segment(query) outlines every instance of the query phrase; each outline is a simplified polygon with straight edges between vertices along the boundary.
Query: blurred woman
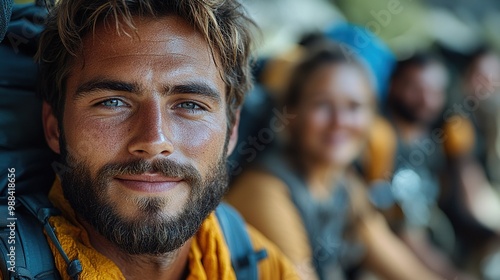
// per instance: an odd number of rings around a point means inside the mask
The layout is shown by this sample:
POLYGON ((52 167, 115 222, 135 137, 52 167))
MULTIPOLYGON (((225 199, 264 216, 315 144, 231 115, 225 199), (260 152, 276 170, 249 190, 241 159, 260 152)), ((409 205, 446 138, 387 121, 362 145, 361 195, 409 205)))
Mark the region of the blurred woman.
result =
MULTIPOLYGON (((389 279, 436 279, 404 246, 390 231, 381 215, 372 209, 362 184, 352 166, 364 148, 368 134, 375 118, 375 99, 370 77, 361 63, 351 56, 346 57, 339 47, 328 45, 315 50, 299 64, 291 78, 284 105, 287 112, 294 115, 286 127, 287 139, 283 149, 271 153, 260 162, 237 178, 227 197, 228 201, 238 209, 249 223, 258 229, 278 246, 293 262, 304 279, 343 279, 345 267, 360 259, 378 273, 389 279)), ((270 123, 276 132, 285 124, 270 123)))

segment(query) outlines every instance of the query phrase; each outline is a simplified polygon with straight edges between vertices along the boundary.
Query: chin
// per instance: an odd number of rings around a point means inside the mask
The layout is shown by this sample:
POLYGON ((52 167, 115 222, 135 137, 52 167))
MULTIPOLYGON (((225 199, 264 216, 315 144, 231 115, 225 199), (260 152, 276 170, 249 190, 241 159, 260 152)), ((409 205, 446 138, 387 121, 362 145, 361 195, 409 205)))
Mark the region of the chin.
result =
POLYGON ((111 203, 117 214, 129 221, 138 221, 142 219, 157 217, 159 218, 164 217, 174 217, 180 214, 184 209, 187 201, 183 200, 175 200, 167 197, 159 196, 148 196, 136 195, 132 196, 128 195, 127 197, 123 196, 121 198, 113 199, 111 203))
POLYGON ((331 158, 329 161, 330 165, 333 166, 338 169, 347 169, 352 162, 350 159, 338 158, 331 158))
POLYGON ((336 147, 333 151, 333 149, 329 152, 324 152, 319 154, 323 159, 323 161, 327 162, 332 165, 335 166, 345 167, 346 168, 354 162, 356 158, 359 154, 359 149, 351 147, 340 147, 342 148, 336 147))
POLYGON ((323 162, 321 163, 337 167, 347 168, 348 165, 352 163, 351 157, 347 157, 346 155, 338 154, 322 153, 324 154, 319 154, 318 158, 317 156, 318 162, 323 162))

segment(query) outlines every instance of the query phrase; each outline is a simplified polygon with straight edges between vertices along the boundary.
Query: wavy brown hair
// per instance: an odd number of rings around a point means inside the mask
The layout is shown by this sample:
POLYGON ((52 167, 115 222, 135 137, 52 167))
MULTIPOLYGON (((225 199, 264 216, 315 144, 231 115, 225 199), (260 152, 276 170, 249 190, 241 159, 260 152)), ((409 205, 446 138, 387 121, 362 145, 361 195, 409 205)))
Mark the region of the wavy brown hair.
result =
POLYGON ((236 0, 115 0, 108 1, 99 0, 60 0, 52 7, 47 21, 46 28, 41 37, 37 58, 40 63, 39 92, 44 101, 50 104, 56 117, 61 121, 63 114, 67 79, 73 66, 74 58, 82 52, 82 38, 94 31, 96 26, 103 23, 116 27, 116 32, 127 36, 131 36, 127 31, 135 32, 134 17, 141 17, 154 18, 175 15, 182 17, 204 36, 214 56, 220 58, 220 64, 215 62, 221 69, 222 78, 226 85, 226 94, 228 106, 228 125, 234 124, 235 113, 242 103, 245 93, 251 88, 250 59, 250 52, 252 40, 252 28, 256 26, 246 15, 241 6, 236 0))

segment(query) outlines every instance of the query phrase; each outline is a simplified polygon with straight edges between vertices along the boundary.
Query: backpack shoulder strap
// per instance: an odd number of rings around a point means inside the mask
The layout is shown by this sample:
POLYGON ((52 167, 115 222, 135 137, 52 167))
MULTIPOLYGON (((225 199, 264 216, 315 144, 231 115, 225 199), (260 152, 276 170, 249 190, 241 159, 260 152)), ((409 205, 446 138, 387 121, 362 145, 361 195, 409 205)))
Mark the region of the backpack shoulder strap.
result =
POLYGON ((232 207, 222 202, 216 209, 215 212, 230 252, 232 265, 238 280, 255 280, 259 279, 258 274, 258 262, 263 259, 267 258, 267 251, 265 250, 254 251, 251 240, 246 228, 246 225, 243 219, 232 207))
POLYGON ((56 237, 53 229, 48 222, 50 216, 58 214, 58 210, 52 206, 45 194, 31 194, 17 197, 17 201, 13 215, 9 215, 9 209, 3 207, 9 205, 6 203, 2 203, 1 212, 5 212, 6 217, 13 217, 5 224, 0 224, 1 228, 0 237, 1 241, 0 250, 2 254, 10 257, 3 262, 0 262, 0 267, 2 270, 2 274, 10 279, 60 279, 60 275, 54 263, 54 257, 44 234, 44 230, 68 265, 67 270, 68 274, 74 279, 78 279, 78 275, 82 270, 79 260, 69 260, 56 237), (11 250, 12 245, 15 250, 11 250))
POLYGON ((3 256, 7 256, 4 261, 0 262, 3 277, 6 279, 60 279, 59 274, 55 266, 53 256, 43 231, 43 227, 38 220, 24 205, 20 200, 16 201, 14 208, 8 208, 8 203, 14 200, 9 200, 1 203, 1 217, 7 217, 0 222, 0 250, 3 256))

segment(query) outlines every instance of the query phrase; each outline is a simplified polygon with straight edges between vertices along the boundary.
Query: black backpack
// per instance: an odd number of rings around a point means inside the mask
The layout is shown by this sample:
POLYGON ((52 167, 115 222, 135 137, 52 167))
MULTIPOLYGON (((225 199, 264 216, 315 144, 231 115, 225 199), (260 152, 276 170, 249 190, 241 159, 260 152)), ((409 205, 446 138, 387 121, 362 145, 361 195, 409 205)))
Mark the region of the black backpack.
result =
MULTIPOLYGON (((9 28, 0 46, 0 270, 4 279, 57 279, 61 278, 54 264, 54 258, 48 244, 44 231, 67 263, 67 273, 76 280, 82 269, 79 260, 70 260, 60 245, 48 221, 49 217, 60 213, 48 200, 47 194, 55 178, 52 165, 55 161, 55 156, 46 145, 43 135, 41 119, 41 101, 35 97, 37 67, 33 60, 39 36, 43 29, 43 23, 48 11, 40 0, 41 4, 14 5, 9 28)), ((215 211, 230 252, 232 265, 238 279, 258 280, 258 261, 268 256, 265 250, 255 252, 243 220, 229 205, 221 204, 215 211)))

